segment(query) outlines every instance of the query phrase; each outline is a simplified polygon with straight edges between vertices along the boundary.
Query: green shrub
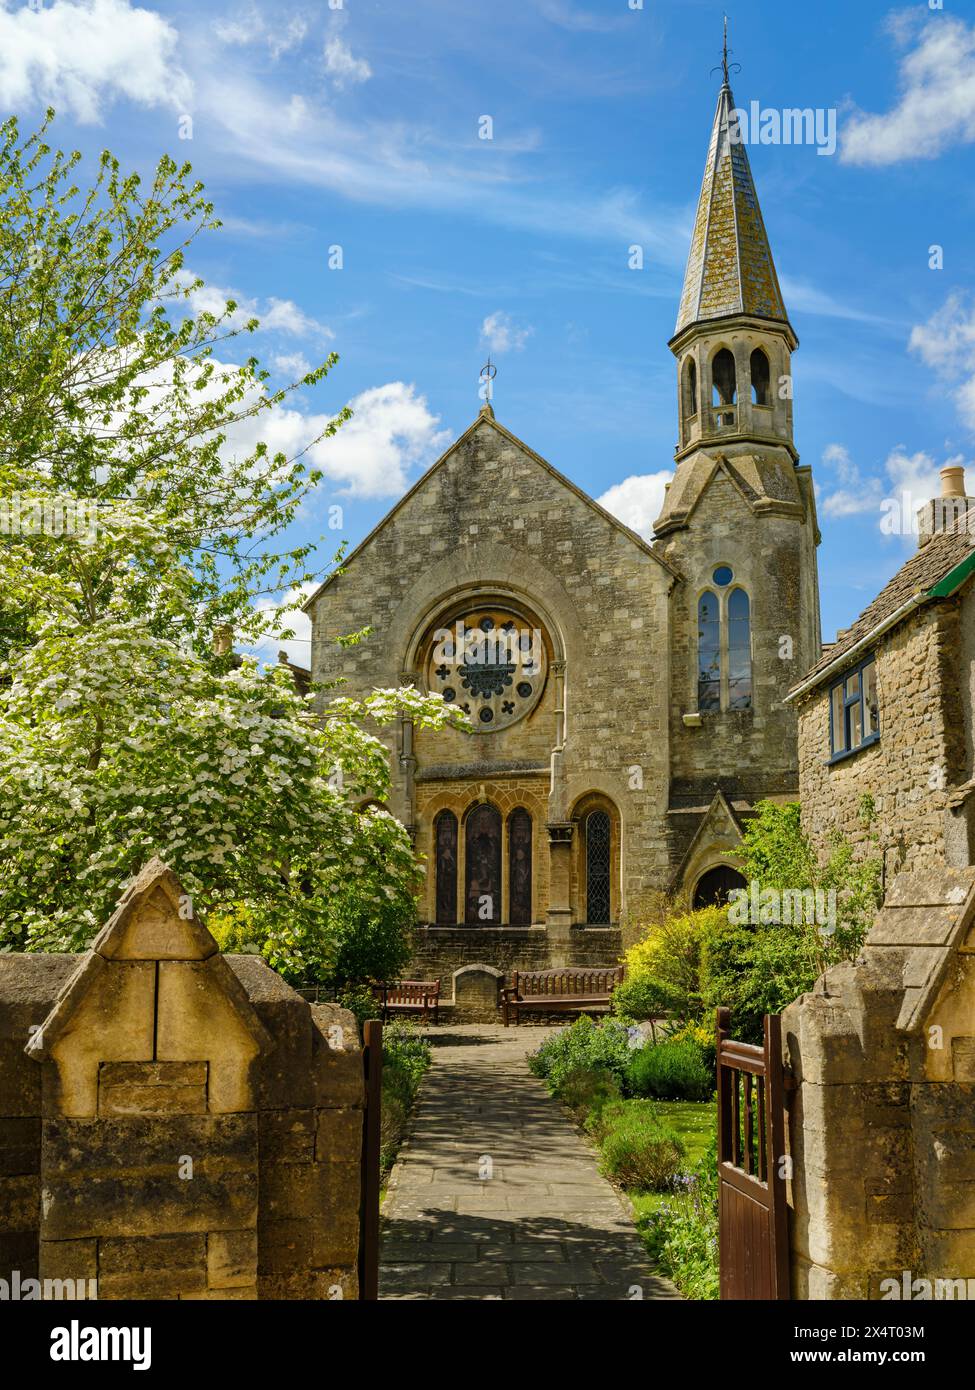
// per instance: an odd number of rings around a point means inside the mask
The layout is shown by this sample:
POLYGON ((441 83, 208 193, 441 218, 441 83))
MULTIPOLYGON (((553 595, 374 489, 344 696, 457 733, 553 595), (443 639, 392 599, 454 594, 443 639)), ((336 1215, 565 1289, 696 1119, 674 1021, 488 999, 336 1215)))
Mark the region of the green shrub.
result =
POLYGON ((699 1044, 689 1036, 678 1040, 668 1040, 646 1046, 633 1053, 626 1071, 626 1086, 633 1095, 670 1100, 708 1100, 714 1089, 714 1075, 699 1044))
POLYGON ((641 974, 632 974, 615 987, 612 997, 612 1012, 617 1017, 626 1020, 642 1020, 660 1018, 668 1014, 672 1005, 672 993, 657 980, 641 974))
POLYGON ((414 1025, 404 1020, 395 1022, 384 1030, 383 1043, 381 1134, 381 1168, 384 1174, 391 1168, 404 1136, 409 1115, 415 1103, 423 1077, 431 1062, 431 1049, 429 1044, 416 1030, 414 1025))
POLYGON ((365 1022, 380 1018, 382 1011, 381 1005, 377 1000, 370 986, 363 984, 348 984, 336 993, 336 1002, 353 1013, 361 1029, 365 1022))
POLYGON ((558 1095, 567 1076, 572 1072, 600 1068, 610 1072, 622 1083, 630 1053, 629 1035, 626 1026, 618 1020, 610 1018, 597 1025, 589 1016, 583 1015, 571 1025, 554 1033, 527 1061, 534 1074, 546 1080, 551 1091, 558 1095))
POLYGON ((591 1132, 601 1136, 600 1170, 623 1187, 638 1192, 657 1190, 667 1186, 678 1173, 686 1151, 683 1143, 671 1129, 660 1123, 652 1107, 641 1101, 624 1101, 614 1105, 607 1105, 592 1125, 591 1132))
POLYGON ((592 1068, 576 1068, 564 1077, 559 1090, 559 1097, 579 1122, 585 1122, 591 1116, 600 1114, 606 1106, 621 1099, 620 1085, 614 1074, 604 1067, 592 1068))
POLYGON ((673 1181, 673 1195, 641 1220, 640 1228, 649 1252, 686 1298, 710 1300, 719 1298, 717 1180, 717 1161, 716 1146, 714 1141, 692 1174, 680 1174, 673 1181))

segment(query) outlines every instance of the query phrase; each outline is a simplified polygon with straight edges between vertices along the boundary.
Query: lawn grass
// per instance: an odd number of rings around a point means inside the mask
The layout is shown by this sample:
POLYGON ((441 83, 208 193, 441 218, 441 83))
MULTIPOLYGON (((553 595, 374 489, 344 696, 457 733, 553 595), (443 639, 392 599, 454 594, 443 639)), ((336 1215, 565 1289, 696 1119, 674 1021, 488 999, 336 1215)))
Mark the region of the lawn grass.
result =
MULTIPOLYGON (((685 1144, 687 1151, 684 1167, 688 1172, 694 1169, 704 1154, 713 1136, 716 1117, 716 1105, 714 1101, 703 1102, 683 1101, 655 1101, 654 1105, 662 1122, 674 1130, 685 1144)), ((669 1199, 669 1194, 665 1192, 635 1193, 628 1194, 638 1218, 647 1214, 669 1199)))

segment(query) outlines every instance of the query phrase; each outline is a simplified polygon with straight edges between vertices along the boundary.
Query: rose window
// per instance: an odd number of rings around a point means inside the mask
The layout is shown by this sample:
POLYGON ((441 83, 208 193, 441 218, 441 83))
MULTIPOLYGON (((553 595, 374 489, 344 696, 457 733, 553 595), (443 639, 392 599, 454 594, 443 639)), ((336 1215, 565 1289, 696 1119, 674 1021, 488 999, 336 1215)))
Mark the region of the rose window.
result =
POLYGON ((478 610, 435 630, 427 668, 428 688, 441 694, 446 702, 455 704, 469 714, 475 732, 487 733, 506 727, 533 710, 541 695, 547 671, 547 651, 541 628, 507 610, 490 608, 478 610))

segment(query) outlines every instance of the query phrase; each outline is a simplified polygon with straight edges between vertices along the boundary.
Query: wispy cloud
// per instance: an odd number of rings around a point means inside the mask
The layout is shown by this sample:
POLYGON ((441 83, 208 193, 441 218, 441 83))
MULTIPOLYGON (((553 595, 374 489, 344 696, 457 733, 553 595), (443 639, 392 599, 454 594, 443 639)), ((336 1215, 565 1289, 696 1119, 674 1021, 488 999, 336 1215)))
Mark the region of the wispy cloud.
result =
POLYGON ((510 315, 502 311, 497 311, 485 317, 481 329, 481 342, 496 354, 522 350, 534 330, 531 326, 520 326, 514 322, 510 315))
POLYGON ((975 296, 956 290, 926 323, 913 326, 909 341, 909 349, 916 353, 948 383, 959 383, 951 386, 950 391, 960 417, 967 428, 975 432, 975 296))
POLYGON ((349 47, 339 35, 332 35, 325 41, 324 52, 325 70, 339 89, 350 84, 357 84, 367 81, 372 75, 372 70, 368 62, 364 59, 354 57, 349 47))
POLYGON ((890 27, 896 41, 904 45, 913 44, 901 59, 898 80, 900 95, 895 107, 883 114, 857 113, 846 120, 840 143, 841 160, 849 164, 882 166, 912 159, 932 159, 954 145, 975 141, 975 28, 952 16, 922 10, 894 13, 890 27))

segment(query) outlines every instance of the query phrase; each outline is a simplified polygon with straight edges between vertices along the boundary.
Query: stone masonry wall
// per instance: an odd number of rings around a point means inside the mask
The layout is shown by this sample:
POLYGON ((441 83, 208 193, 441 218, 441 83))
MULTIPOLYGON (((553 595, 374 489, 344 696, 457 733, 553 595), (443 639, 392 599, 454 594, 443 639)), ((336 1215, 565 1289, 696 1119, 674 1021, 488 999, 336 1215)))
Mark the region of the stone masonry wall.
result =
MULTIPOLYGON (((619 867, 621 895, 629 900, 667 880, 668 712, 669 653, 668 595, 675 576, 654 555, 591 505, 493 420, 483 415, 442 461, 430 470, 322 591, 313 604, 312 675, 317 682, 344 677, 348 694, 357 695, 422 675, 410 665, 417 644, 441 606, 469 597, 473 607, 493 599, 538 613, 553 641, 553 661, 565 662, 565 744, 551 773, 558 723, 550 665, 544 698, 528 716, 495 733, 417 735, 417 798, 411 805, 399 731, 387 731, 395 783, 389 810, 417 829, 417 846, 428 852, 437 776, 447 784, 474 783, 523 768, 545 769, 548 820, 567 820, 581 797, 599 791, 619 808, 625 838, 619 867), (369 625, 374 635, 352 647, 340 648, 335 638, 369 625), (627 775, 633 765, 642 770, 638 780, 627 775)), ((549 850, 543 839, 536 857, 537 876, 549 850)), ((429 916, 429 903, 422 903, 419 917, 429 916)))
POLYGON ((833 967, 782 1015, 784 1055, 797 1085, 788 1100, 788 1144, 792 1163, 791 1226, 793 1297, 803 1299, 903 1298, 903 1288, 934 1298, 957 1297, 957 1280, 975 1281, 975 869, 936 869, 902 874, 894 880, 858 961, 833 967))
POLYGON ((256 957, 223 957, 171 873, 156 860, 135 880, 89 951, 77 956, 0 956, 0 1279, 40 1280, 44 1297, 60 1297, 68 1286, 103 1299, 356 1298, 363 1079, 357 1028, 352 1015, 328 1005, 313 1009, 256 957))

